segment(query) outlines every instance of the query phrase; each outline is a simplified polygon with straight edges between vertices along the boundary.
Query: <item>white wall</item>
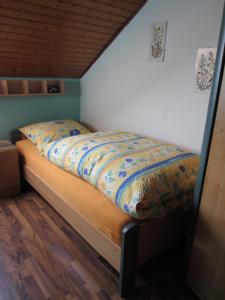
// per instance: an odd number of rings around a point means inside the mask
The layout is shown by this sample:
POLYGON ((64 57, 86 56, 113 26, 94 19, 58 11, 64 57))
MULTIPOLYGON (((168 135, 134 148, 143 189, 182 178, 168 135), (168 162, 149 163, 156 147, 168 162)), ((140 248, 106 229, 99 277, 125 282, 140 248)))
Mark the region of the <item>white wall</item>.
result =
POLYGON ((194 91, 194 72, 197 49, 207 47, 216 47, 218 39, 224 0, 150 0, 133 20, 114 41, 81 80, 81 120, 100 130, 119 129, 131 131, 156 137, 188 147, 200 151, 209 97, 209 92, 201 93, 194 91), (168 20, 168 27, 165 63, 150 63, 149 58, 149 49, 151 30, 151 23, 160 20, 168 20))

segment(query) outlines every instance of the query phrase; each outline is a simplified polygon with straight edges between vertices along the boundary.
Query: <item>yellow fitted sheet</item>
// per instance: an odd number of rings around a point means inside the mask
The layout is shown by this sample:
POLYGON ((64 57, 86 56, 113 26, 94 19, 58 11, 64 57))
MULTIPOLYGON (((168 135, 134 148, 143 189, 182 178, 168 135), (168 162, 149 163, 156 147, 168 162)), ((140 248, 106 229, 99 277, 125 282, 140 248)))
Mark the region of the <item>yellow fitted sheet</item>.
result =
POLYGON ((91 185, 83 180, 65 171, 54 165, 45 158, 40 155, 36 147, 28 139, 17 142, 16 145, 19 153, 23 158, 24 163, 37 175, 52 189, 62 198, 65 203, 91 223, 95 227, 117 244, 121 246, 121 236, 122 228, 127 224, 133 221, 132 217, 126 214, 111 201, 91 185))

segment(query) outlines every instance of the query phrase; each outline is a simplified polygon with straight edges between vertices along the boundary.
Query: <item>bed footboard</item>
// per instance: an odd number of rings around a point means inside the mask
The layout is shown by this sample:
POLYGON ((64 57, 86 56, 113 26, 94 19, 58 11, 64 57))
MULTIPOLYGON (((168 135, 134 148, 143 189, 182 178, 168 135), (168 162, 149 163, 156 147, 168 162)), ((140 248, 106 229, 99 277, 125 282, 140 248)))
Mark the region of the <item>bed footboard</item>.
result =
POLYGON ((121 297, 126 297, 130 294, 131 294, 135 286, 136 270, 138 253, 139 235, 139 224, 137 223, 130 223, 123 228, 122 235, 122 247, 120 265, 119 289, 119 293, 121 297))
POLYGON ((164 218, 135 223, 135 221, 125 226, 122 231, 122 246, 120 247, 99 231, 93 227, 90 223, 68 207, 60 196, 58 195, 49 187, 47 182, 45 182, 27 166, 23 163, 23 176, 60 214, 64 219, 88 241, 96 250, 102 256, 120 273, 119 282, 119 293, 121 297, 126 297, 131 294, 135 285, 136 267, 148 260, 148 259, 173 246, 179 242, 185 235, 186 221, 185 214, 182 209, 177 209, 164 218))
POLYGON ((185 212, 182 208, 178 208, 163 218, 150 220, 140 223, 131 223, 125 226, 122 232, 122 241, 120 265, 119 292, 121 297, 125 298, 131 295, 135 287, 136 269, 137 267, 147 261, 151 258, 175 246, 185 239, 187 232, 187 228, 189 216, 189 213, 185 212))

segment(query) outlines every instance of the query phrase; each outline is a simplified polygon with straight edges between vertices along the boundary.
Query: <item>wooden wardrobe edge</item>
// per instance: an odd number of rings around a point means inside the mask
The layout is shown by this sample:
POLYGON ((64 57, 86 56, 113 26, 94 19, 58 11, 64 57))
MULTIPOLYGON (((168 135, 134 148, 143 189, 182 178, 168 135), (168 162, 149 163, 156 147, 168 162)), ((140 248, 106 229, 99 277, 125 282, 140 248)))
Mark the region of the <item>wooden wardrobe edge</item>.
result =
POLYGON ((82 237, 102 256, 119 272, 120 270, 121 248, 102 233, 91 224, 85 219, 67 205, 62 198, 55 193, 37 174, 26 165, 23 165, 24 177, 28 183, 36 189, 62 217, 76 230, 77 230, 82 237))

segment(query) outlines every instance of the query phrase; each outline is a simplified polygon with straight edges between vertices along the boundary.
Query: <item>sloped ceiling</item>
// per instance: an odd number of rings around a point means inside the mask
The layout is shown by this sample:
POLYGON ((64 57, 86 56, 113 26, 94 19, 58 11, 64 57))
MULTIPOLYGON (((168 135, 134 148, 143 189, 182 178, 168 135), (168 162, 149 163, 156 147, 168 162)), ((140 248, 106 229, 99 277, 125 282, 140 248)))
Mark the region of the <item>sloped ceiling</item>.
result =
POLYGON ((0 77, 10 76, 17 77, 81 77, 122 29, 138 11, 143 6, 146 1, 142 0, 31 0, 0 0, 0 77))

